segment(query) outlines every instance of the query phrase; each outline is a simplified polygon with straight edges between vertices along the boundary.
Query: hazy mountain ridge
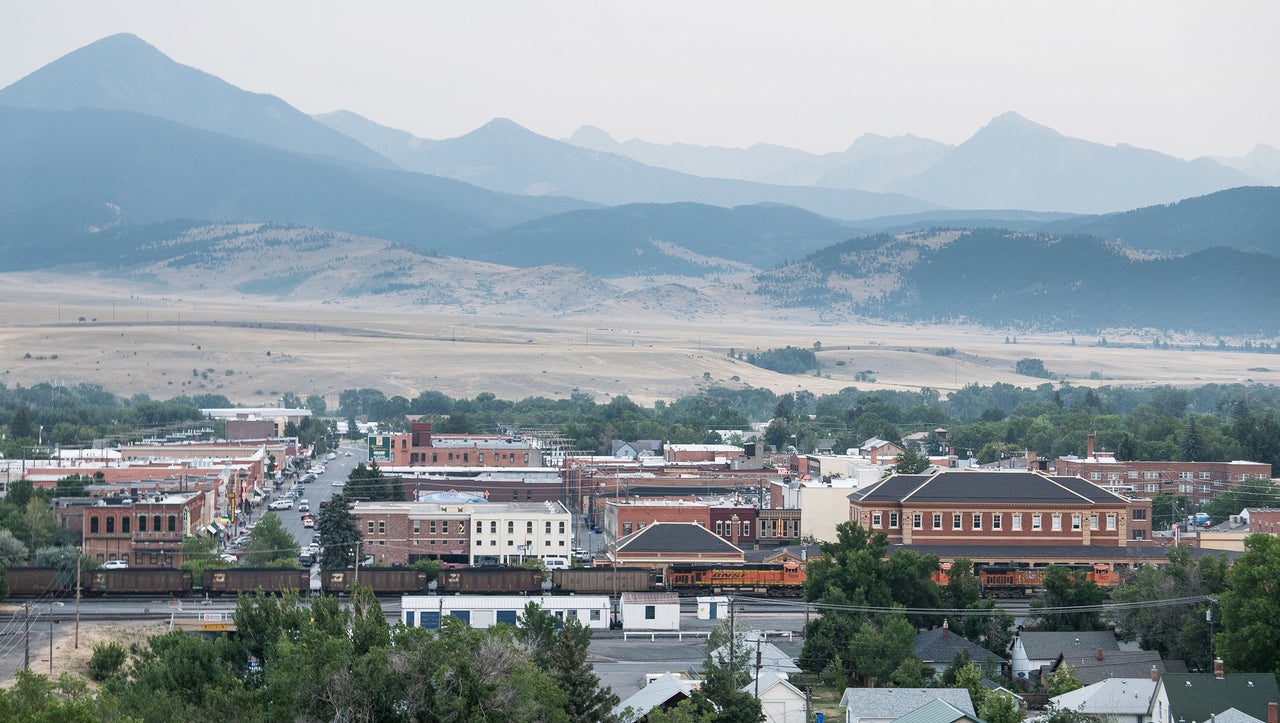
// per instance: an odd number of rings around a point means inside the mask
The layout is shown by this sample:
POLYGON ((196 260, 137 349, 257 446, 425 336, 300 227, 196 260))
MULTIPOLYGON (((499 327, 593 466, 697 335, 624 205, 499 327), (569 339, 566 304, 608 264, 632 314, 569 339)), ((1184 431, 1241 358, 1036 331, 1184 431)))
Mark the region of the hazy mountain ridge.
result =
POLYGON ((895 236, 883 235, 855 239, 821 251, 792 266, 758 275, 759 293, 783 305, 843 309, 862 316, 904 322, 965 322, 997 327, 1074 330, 1084 332, 1124 327, 1219 333, 1280 334, 1280 324, 1269 304, 1260 303, 1258 291, 1280 272, 1280 257, 1219 247, 1173 258, 1144 259, 1116 244, 1093 237, 1016 233, 992 228, 895 236))
POLYGON ((313 120, 276 96, 247 92, 200 70, 177 63, 136 36, 128 34, 111 35, 61 57, 0 90, 0 105, 43 110, 70 110, 87 107, 136 112, 286 150, 329 157, 347 162, 383 168, 396 167, 392 162, 349 137, 313 120))

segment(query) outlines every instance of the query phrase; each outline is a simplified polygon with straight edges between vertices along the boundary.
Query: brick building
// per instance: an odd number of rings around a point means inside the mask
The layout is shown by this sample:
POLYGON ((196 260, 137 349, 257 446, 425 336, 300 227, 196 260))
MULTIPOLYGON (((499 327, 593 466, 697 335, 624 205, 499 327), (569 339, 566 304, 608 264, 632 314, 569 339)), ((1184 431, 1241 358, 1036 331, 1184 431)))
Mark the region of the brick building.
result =
POLYGON ((733 445, 717 444, 666 444, 664 448, 664 460, 670 464, 682 464, 709 463, 729 465, 733 459, 745 457, 747 451, 742 447, 733 445))
POLYGON ((1273 535, 1280 535, 1280 509, 1274 508, 1247 508, 1243 512, 1247 515, 1248 523, 1248 532, 1253 533, 1263 533, 1273 535))
POLYGON ((201 535, 212 522, 208 512, 208 493, 188 492, 144 496, 137 499, 129 497, 102 498, 83 510, 83 535, 82 542, 84 554, 100 561, 125 559, 131 567, 175 567, 181 563, 181 548, 184 537, 201 535))
POLYGON ((544 463, 542 451, 530 440, 514 435, 435 434, 430 422, 412 422, 408 433, 370 436, 368 440, 370 459, 382 465, 405 467, 497 467, 505 468, 526 467, 541 467, 544 463))
POLYGON ((1089 435, 1086 458, 1070 456, 1058 458, 1054 464, 1056 474, 1064 476, 1077 476, 1113 491, 1133 496, 1150 497, 1156 494, 1186 495, 1196 508, 1208 504, 1219 491, 1234 489, 1244 480, 1253 479, 1269 480, 1273 477, 1270 464, 1246 461, 1208 462, 1147 461, 1141 460, 1118 461, 1111 452, 1095 452, 1093 435, 1089 435))
POLYGON ((1094 546, 1123 547, 1135 541, 1151 540, 1151 500, 1129 499, 1077 477, 1055 477, 1033 472, 940 472, 930 475, 896 475, 850 495, 850 518, 866 528, 886 533, 890 544, 930 544, 1094 546))
POLYGON ((416 502, 361 502, 352 507, 364 540, 363 552, 374 556, 377 564, 409 564, 422 559, 470 565, 484 563, 517 564, 527 557, 570 557, 572 548, 572 516, 560 502, 493 502, 478 496, 459 493, 440 493, 416 502))

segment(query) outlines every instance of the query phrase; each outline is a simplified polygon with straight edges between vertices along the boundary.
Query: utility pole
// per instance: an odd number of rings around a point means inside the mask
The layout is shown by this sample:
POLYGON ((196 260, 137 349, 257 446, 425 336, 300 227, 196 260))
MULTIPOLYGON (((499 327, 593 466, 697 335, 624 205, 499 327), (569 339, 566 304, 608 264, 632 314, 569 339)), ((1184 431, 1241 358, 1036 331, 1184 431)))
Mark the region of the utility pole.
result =
POLYGON ((80 618, 80 607, 82 575, 81 567, 82 569, 83 549, 77 551, 76 597, 75 627, 74 644, 74 649, 78 650, 78 638, 80 618))
POLYGON ((729 656, 729 664, 730 680, 733 679, 734 666, 736 658, 736 622, 733 596, 729 596, 730 629, 729 656))
POLYGON ((756 670, 755 675, 755 698, 759 699, 760 676, 762 665, 762 653, 761 649, 762 643, 762 636, 757 636, 757 642, 756 659, 755 666, 756 670))
POLYGON ((30 646, 29 633, 30 635, 30 613, 31 603, 24 603, 24 657, 23 670, 29 670, 30 646))

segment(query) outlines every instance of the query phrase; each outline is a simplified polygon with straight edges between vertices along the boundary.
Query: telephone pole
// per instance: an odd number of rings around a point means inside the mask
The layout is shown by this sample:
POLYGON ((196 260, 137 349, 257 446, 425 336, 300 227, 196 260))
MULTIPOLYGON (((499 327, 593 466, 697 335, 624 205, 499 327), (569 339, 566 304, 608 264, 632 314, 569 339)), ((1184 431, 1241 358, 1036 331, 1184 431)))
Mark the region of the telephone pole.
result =
POLYGON ((31 603, 24 603, 24 657, 23 670, 29 670, 30 648, 30 613, 31 603))

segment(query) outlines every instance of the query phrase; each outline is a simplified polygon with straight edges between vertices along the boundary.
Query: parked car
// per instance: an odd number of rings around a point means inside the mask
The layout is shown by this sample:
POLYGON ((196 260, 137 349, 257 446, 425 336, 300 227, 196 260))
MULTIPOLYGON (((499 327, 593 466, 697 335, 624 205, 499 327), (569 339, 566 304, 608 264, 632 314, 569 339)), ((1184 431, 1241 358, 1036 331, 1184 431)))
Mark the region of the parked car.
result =
POLYGON ((345 453, 345 457, 352 457, 352 452, 348 451, 346 452, 345 453))
POLYGON ((309 502, 306 498, 299 501, 297 508, 299 512, 303 513, 310 512, 310 507, 309 502))
POLYGON ((314 528, 315 524, 315 518, 309 515, 302 518, 302 521, 304 528, 314 528))
POLYGON ((106 570, 117 570, 128 569, 129 566, 127 561, 122 559, 117 559, 113 560, 108 560, 103 563, 102 567, 106 570))
POLYGON ((345 485, 345 481, 340 479, 334 481, 330 484, 333 486, 340 487, 345 485))
POLYGON ((292 509, 293 503, 291 498, 285 497, 272 502, 267 506, 272 510, 285 510, 292 509))

